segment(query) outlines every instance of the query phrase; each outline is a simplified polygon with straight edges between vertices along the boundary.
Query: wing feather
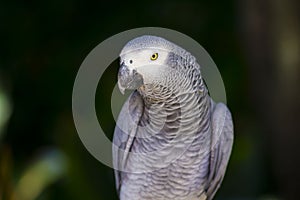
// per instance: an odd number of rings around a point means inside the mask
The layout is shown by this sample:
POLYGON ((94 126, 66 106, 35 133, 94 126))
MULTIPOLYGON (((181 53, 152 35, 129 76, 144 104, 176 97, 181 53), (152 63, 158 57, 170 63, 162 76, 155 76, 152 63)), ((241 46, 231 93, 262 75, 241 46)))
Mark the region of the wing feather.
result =
POLYGON ((142 98, 136 90, 128 98, 124 104, 119 115, 116 125, 114 133, 113 142, 113 163, 115 170, 115 176, 116 188, 119 195, 120 191, 121 185, 122 184, 123 174, 122 169, 124 169, 128 158, 128 154, 133 144, 135 135, 136 135, 138 124, 143 113, 143 108, 144 106, 142 98))
POLYGON ((208 180, 208 186, 206 191, 207 199, 212 199, 220 186, 224 177, 227 166, 231 152, 232 148, 233 140, 233 124, 231 114, 227 106, 222 103, 214 104, 214 107, 211 120, 212 122, 212 141, 211 146, 210 169, 208 180))

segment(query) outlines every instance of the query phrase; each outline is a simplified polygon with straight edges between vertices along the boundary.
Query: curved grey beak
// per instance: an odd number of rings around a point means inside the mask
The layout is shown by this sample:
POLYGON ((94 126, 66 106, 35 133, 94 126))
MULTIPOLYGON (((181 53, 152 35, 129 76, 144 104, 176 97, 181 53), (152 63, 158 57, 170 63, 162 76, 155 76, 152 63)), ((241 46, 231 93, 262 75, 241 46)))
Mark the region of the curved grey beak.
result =
POLYGON ((130 69, 123 63, 122 62, 118 73, 118 86, 121 93, 123 94, 125 93, 125 89, 136 89, 143 85, 143 78, 141 74, 140 74, 135 70, 130 69))

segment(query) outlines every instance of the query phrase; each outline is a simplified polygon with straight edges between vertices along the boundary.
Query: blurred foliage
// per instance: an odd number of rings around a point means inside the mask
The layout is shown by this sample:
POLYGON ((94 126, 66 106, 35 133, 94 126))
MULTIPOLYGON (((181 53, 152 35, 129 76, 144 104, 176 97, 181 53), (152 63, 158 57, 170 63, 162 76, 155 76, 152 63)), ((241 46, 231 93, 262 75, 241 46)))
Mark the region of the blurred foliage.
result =
POLYGON ((31 164, 28 169, 23 172, 22 176, 18 182, 16 188, 16 193, 14 199, 27 200, 36 199, 45 188, 59 179, 65 173, 66 167, 66 159, 59 151, 53 150, 48 150, 46 155, 44 155, 38 158, 37 161, 31 164))
MULTIPOLYGON (((0 57, 0 200, 23 200, 72 199, 76 200, 87 199, 117 199, 114 183, 113 170, 101 164, 88 153, 78 137, 73 123, 71 107, 72 86, 79 66, 88 53, 98 44, 109 36, 131 28, 147 26, 165 27, 179 31, 197 40, 209 53, 219 68, 227 90, 228 105, 232 112, 234 120, 236 137, 232 155, 225 179, 215 199, 277 199, 281 196, 280 180, 275 172, 268 141, 254 98, 261 99, 250 92, 256 77, 251 74, 251 65, 245 41, 251 41, 243 34, 243 4, 236 1, 153 1, 149 2, 139 1, 134 2, 122 1, 54 1, 0 1, 0 34, 1 38, 0 57)), ((99 121, 110 139, 112 136, 114 123, 110 109, 110 95, 116 81, 118 63, 114 62, 99 83, 96 99, 96 105, 99 121)), ((276 68, 270 68, 270 74, 274 73, 276 68)), ((253 7, 244 6, 246 10, 253 7)))
POLYGON ((8 96, 4 91, 3 92, 1 86, 0 89, 0 141, 5 128, 5 125, 11 114, 11 109, 12 109, 9 101, 8 96))

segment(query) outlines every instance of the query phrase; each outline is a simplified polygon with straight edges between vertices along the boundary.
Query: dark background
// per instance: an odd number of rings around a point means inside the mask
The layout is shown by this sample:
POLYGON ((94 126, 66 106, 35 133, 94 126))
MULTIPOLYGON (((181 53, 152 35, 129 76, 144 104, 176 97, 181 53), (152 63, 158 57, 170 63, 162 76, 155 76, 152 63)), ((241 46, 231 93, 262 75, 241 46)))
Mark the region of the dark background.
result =
MULTIPOLYGON (((0 184, 0 199, 6 200, 89 199, 117 199, 114 184, 113 171, 92 157, 81 143, 74 126, 71 107, 73 82, 81 63, 90 51, 103 40, 122 31, 133 28, 149 26, 165 27, 179 31, 198 41, 209 53, 219 68, 223 78, 227 93, 227 103, 233 115, 235 127, 235 141, 231 160, 222 186, 215 199, 299 199, 300 162, 299 149, 300 135, 298 127, 300 107, 299 81, 300 77, 300 6, 297 0, 275 1, 268 0, 222 1, 153 1, 123 2, 110 1, 104 2, 68 1, 51 0, 46 1, 0 1, 0 184)), ((97 111, 103 116, 99 121, 110 138, 115 124, 110 112, 110 92, 116 79, 117 63, 114 63, 100 83, 97 95, 97 111)))

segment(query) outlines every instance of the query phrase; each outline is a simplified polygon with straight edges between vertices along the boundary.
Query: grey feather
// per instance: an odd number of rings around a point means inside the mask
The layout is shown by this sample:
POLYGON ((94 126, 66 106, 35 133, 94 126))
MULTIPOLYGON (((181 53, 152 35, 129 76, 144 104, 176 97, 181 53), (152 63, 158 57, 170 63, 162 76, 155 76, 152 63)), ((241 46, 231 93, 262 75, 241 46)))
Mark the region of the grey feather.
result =
POLYGON ((155 50, 162 49, 169 52, 166 60, 162 64, 161 79, 159 84, 145 84, 134 92, 128 99, 121 110, 114 133, 113 146, 113 161, 115 168, 120 169, 115 171, 117 191, 121 200, 162 199, 190 200, 195 199, 212 199, 220 186, 224 176, 231 151, 233 139, 233 126, 230 112, 224 104, 215 104, 208 94, 208 91, 201 76, 200 67, 192 55, 180 47, 162 38, 154 36, 142 36, 127 43, 121 52, 121 56, 137 50, 142 51, 146 49, 155 50))
POLYGON ((227 166, 231 152, 232 148, 233 140, 233 126, 231 114, 225 104, 219 103, 218 104, 212 103, 214 104, 213 108, 213 112, 211 120, 212 120, 212 140, 210 160, 210 172, 208 180, 207 196, 210 197, 207 199, 212 199, 217 191, 224 177, 227 166))
POLYGON ((120 187, 122 180, 122 175, 121 171, 124 170, 127 160, 127 156, 129 151, 132 146, 134 137, 135 137, 137 129, 137 125, 143 112, 143 102, 138 92, 133 92, 129 97, 123 106, 119 115, 115 129, 114 133, 113 142, 113 163, 116 168, 121 170, 115 170, 115 176, 116 188, 119 194, 120 187))

